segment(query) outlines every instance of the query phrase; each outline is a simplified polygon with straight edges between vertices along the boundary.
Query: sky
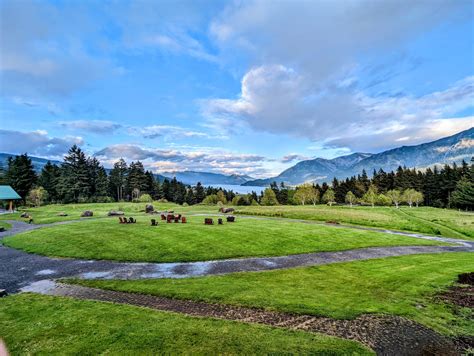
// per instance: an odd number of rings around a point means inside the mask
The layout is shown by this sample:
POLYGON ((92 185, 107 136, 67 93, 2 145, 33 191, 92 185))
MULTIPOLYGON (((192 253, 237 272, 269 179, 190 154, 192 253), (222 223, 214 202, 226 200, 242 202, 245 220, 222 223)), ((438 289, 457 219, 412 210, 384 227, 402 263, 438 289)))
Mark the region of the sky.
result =
POLYGON ((355 152, 378 152, 403 145, 413 145, 451 135, 474 126, 474 2, 470 0, 327 0, 223 1, 219 0, 127 1, 0 0, 0 152, 27 154, 59 160, 74 143, 109 167, 122 156, 126 161, 140 160, 155 173, 188 170, 249 175, 256 178, 273 176, 300 161, 317 157, 330 158, 355 152))

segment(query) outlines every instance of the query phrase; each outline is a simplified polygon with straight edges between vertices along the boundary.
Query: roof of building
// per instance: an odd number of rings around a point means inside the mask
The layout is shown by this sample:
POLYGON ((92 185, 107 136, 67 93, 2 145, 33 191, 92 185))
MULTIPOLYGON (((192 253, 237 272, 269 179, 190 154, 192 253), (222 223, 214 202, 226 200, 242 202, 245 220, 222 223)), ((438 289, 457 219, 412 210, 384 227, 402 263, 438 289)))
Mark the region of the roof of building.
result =
POLYGON ((18 194, 11 186, 7 185, 0 185, 0 200, 14 200, 21 199, 21 198, 18 194))

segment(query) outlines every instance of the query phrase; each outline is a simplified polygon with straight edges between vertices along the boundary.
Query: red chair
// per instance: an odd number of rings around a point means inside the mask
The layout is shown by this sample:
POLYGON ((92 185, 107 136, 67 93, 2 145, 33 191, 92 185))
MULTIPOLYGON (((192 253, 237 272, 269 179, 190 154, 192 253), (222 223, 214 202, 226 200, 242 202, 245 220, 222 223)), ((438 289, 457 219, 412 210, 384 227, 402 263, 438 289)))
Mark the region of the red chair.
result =
POLYGON ((182 216, 184 217, 181 217, 181 221, 182 223, 186 223, 187 222, 186 217, 182 216))

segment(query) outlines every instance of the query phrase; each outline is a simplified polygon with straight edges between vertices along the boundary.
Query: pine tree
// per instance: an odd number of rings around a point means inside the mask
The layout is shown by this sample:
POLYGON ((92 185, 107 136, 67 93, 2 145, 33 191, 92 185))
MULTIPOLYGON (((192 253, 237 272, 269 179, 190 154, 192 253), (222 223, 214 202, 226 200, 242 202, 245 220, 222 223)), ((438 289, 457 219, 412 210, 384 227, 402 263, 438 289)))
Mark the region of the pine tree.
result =
POLYGON ((86 157, 84 153, 77 145, 73 145, 64 158, 64 161, 61 167, 61 173, 58 186, 58 192, 65 202, 76 202, 85 200, 90 196, 91 190, 89 173, 89 169, 86 157))
POLYGON ((43 167, 39 177, 38 184, 44 188, 48 193, 48 201, 55 202, 59 200, 58 187, 61 172, 59 167, 55 164, 52 164, 49 160, 43 167))
POLYGON ((196 186, 196 194, 195 192, 196 203, 201 203, 204 199, 206 196, 206 194, 203 187, 202 186, 200 182, 198 182, 196 186))
POLYGON ((37 177, 31 160, 26 153, 13 158, 9 156, 8 162, 8 166, 7 170, 5 174, 5 181, 21 196, 23 200, 25 200, 29 192, 34 186, 37 181, 37 177))
POLYGON ((112 170, 111 170, 109 179, 110 185, 110 190, 113 196, 115 196, 117 201, 123 200, 125 197, 125 190, 127 177, 128 169, 126 162, 122 158, 117 162, 115 162, 112 170))

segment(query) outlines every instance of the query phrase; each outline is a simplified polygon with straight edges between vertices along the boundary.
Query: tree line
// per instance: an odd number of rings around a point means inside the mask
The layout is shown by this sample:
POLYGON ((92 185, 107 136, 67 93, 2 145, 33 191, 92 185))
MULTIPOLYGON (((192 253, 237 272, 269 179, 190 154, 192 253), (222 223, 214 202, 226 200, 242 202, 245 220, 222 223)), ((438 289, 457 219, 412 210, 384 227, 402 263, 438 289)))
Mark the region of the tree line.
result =
POLYGON ((455 163, 438 168, 437 166, 422 171, 399 166, 396 171, 386 172, 382 169, 375 171, 370 179, 364 169, 361 174, 341 180, 334 178, 330 186, 326 183, 318 184, 305 183, 293 189, 289 189, 283 184, 272 183, 270 187, 273 191, 279 204, 314 204, 325 203, 330 205, 335 204, 345 204, 390 205, 398 206, 403 203, 413 206, 423 205, 444 208, 457 208, 474 210, 474 157, 470 165, 463 160, 460 166, 455 163))
POLYGON ((70 149, 60 165, 48 161, 39 174, 35 172, 31 159, 25 154, 8 158, 7 167, 0 167, 0 183, 11 185, 27 203, 33 204, 128 201, 140 201, 144 202, 159 200, 191 205, 196 204, 268 205, 313 204, 342 204, 393 205, 398 206, 404 202, 411 206, 420 204, 437 207, 451 207, 474 210, 474 157, 469 164, 463 161, 461 165, 445 165, 441 167, 428 168, 424 171, 400 167, 396 171, 386 172, 382 169, 374 171, 370 179, 365 169, 359 175, 340 180, 334 178, 331 184, 316 184, 306 183, 296 187, 291 187, 274 182, 261 193, 236 194, 231 190, 224 190, 212 187, 205 187, 200 183, 194 186, 185 185, 174 178, 160 181, 138 161, 128 164, 122 159, 114 163, 113 168, 107 171, 96 158, 87 156, 78 146, 74 145, 70 149))

